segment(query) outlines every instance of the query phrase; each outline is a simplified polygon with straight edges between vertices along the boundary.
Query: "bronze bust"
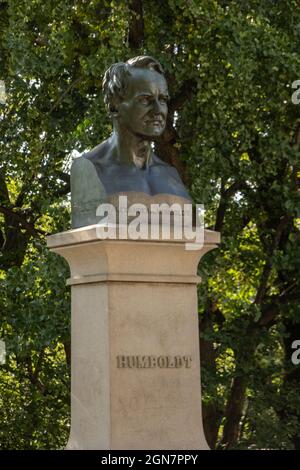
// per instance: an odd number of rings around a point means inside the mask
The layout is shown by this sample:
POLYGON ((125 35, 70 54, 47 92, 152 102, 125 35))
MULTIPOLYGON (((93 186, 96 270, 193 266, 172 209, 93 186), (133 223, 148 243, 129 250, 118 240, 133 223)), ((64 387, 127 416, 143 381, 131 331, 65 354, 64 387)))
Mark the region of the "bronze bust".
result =
POLYGON ((142 193, 149 196, 164 195, 173 195, 175 199, 182 198, 187 202, 192 201, 176 169, 163 161, 154 154, 151 143, 162 134, 165 128, 168 109, 168 102, 169 98, 167 84, 162 67, 156 60, 148 56, 138 56, 124 63, 120 62, 113 65, 106 71, 103 81, 103 90, 105 103, 113 122, 113 133, 109 138, 81 157, 75 159, 71 172, 72 210, 72 224, 73 228, 97 223, 96 208, 102 202, 107 202, 110 196, 119 194, 142 193))

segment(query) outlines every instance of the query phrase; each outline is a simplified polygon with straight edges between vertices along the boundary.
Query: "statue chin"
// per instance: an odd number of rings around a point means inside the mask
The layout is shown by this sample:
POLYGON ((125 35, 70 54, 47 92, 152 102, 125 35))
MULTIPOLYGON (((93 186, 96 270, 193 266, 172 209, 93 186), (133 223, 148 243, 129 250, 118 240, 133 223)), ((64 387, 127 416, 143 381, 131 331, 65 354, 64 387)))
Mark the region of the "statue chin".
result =
POLYGON ((152 141, 160 137, 163 133, 166 127, 166 123, 164 122, 163 124, 159 125, 149 125, 141 131, 142 130, 135 130, 131 129, 132 132, 138 137, 144 140, 148 141, 152 141))

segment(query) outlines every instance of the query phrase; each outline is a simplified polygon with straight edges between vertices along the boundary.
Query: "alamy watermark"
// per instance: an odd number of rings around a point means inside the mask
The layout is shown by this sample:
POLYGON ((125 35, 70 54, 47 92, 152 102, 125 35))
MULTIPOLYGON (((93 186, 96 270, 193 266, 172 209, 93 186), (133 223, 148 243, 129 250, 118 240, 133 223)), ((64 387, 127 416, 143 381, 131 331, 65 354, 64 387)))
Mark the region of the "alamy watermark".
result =
POLYGON ((0 104, 5 104, 6 102, 6 95, 5 84, 3 80, 0 80, 0 104))
POLYGON ((96 233, 99 239, 157 240, 161 239, 166 240, 184 240, 186 250, 198 250, 202 248, 204 243, 204 206, 198 203, 195 207, 190 203, 183 204, 175 203, 170 205, 166 203, 153 203, 148 206, 141 203, 136 203, 129 206, 127 196, 119 196, 118 201, 118 207, 110 203, 103 203, 99 205, 96 212, 96 216, 101 218, 97 225, 96 233))
POLYGON ((300 104, 300 79, 296 80, 292 83, 292 88, 295 89, 297 90, 295 91, 294 91, 291 97, 292 103, 296 105, 300 104))
POLYGON ((0 340, 0 365, 3 364, 1 365, 5 364, 6 360, 6 351, 5 342, 2 340, 0 340))
POLYGON ((291 356, 291 360, 294 365, 299 365, 300 363, 300 340, 294 340, 291 346, 293 350, 294 348, 295 350, 291 356))

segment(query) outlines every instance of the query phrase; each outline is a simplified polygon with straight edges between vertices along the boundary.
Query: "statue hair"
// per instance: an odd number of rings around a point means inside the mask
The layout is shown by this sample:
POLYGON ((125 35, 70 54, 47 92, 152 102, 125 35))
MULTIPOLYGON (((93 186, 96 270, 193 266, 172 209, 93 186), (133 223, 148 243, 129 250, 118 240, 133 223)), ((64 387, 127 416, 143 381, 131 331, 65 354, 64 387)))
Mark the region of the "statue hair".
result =
POLYGON ((106 106, 109 111, 112 111, 113 105, 116 100, 122 100, 125 95, 128 79, 131 74, 131 70, 134 68, 146 68, 157 72, 164 76, 164 72, 163 68, 159 62, 150 56, 137 56, 125 62, 119 62, 112 65, 109 68, 105 73, 102 84, 102 89, 104 97, 104 101, 106 106))

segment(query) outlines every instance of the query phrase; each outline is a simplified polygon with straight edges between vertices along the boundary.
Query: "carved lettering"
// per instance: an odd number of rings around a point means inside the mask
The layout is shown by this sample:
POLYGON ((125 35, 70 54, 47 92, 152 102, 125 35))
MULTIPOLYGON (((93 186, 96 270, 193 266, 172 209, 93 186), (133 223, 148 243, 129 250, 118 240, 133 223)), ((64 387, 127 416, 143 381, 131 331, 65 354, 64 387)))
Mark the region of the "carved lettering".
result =
POLYGON ((119 355, 116 357, 117 361, 117 367, 120 368, 140 369, 147 368, 178 368, 190 368, 192 363, 192 357, 187 355, 182 356, 176 355, 178 356, 158 356, 150 355, 146 356, 136 355, 119 355))

